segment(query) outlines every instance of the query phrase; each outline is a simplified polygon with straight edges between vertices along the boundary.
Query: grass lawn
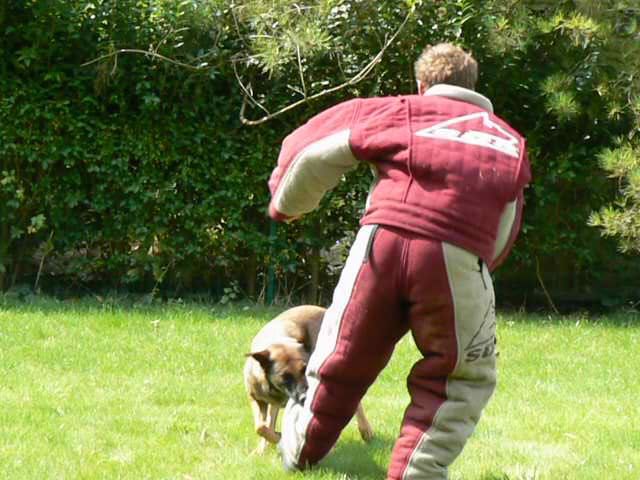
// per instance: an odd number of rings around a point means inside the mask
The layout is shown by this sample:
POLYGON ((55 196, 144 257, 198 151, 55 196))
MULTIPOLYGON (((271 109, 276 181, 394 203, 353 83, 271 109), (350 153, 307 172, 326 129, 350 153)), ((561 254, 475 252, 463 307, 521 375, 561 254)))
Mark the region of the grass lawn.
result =
MULTIPOLYGON (((344 432, 336 449, 316 470, 304 475, 285 475, 273 450, 263 457, 250 456, 257 443, 242 381, 243 356, 256 330, 278 310, 259 308, 226 308, 196 304, 137 306, 108 301, 63 302, 37 298, 24 303, 0 297, 0 478, 13 479, 276 479, 280 478, 339 479, 382 479, 407 400, 405 376, 417 355, 409 337, 401 342, 391 363, 363 401, 377 436, 369 446, 361 442, 353 423, 344 432)), ((499 316, 499 387, 470 443, 451 471, 451 480, 640 479, 640 422, 639 417, 640 319, 630 313, 591 319, 577 316, 558 318, 506 314, 499 316)))

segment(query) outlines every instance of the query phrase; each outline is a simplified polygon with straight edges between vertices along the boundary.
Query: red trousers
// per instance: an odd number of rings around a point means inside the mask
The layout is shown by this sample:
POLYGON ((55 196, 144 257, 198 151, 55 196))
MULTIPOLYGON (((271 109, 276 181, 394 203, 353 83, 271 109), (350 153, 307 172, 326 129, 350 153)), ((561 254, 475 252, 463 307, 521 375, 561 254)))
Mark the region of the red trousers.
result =
POLYGON ((333 301, 324 318, 317 345, 307 368, 309 389, 304 406, 290 403, 285 411, 280 448, 286 469, 301 469, 316 463, 328 453, 353 415, 362 397, 391 357, 395 344, 409 330, 422 356, 409 372, 408 385, 411 401, 405 412, 400 432, 391 457, 388 480, 446 479, 448 467, 462 451, 495 387, 495 319, 493 287, 489 273, 477 256, 454 246, 422 237, 397 229, 367 225, 360 230, 334 293, 333 301))

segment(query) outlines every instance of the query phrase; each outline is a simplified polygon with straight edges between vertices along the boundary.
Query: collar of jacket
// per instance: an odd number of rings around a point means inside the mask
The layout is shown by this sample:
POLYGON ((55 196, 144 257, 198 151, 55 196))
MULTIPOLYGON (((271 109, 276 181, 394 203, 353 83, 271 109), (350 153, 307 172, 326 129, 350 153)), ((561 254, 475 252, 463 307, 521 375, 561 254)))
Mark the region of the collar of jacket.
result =
POLYGON ((486 110, 493 114, 493 106, 490 100, 486 97, 472 90, 457 86, 446 84, 436 84, 425 91, 424 96, 441 96, 474 104, 485 110, 486 110))

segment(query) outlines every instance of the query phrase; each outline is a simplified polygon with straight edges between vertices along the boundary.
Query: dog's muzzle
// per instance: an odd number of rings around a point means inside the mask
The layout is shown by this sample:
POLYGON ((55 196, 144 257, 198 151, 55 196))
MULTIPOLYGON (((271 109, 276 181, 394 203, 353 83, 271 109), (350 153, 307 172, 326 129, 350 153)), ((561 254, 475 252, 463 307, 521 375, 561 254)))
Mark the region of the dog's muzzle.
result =
POLYGON ((287 389, 287 394, 294 402, 298 404, 303 405, 306 399, 307 391, 308 387, 306 382, 290 385, 287 389))
POLYGON ((299 393, 296 394, 293 399, 297 404, 304 405, 304 404, 306 400, 306 390, 305 392, 299 393))

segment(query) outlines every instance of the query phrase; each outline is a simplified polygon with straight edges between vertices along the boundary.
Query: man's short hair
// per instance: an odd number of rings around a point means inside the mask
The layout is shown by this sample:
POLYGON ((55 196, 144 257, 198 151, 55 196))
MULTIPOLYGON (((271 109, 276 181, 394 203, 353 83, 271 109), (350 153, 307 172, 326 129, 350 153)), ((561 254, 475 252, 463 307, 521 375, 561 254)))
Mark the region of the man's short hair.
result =
POLYGON ((470 54, 466 52, 461 48, 449 43, 442 43, 434 46, 427 46, 421 54, 415 64, 415 71, 416 79, 422 83, 426 89, 438 83, 444 83, 458 86, 474 90, 478 76, 478 68, 477 63, 470 54))

